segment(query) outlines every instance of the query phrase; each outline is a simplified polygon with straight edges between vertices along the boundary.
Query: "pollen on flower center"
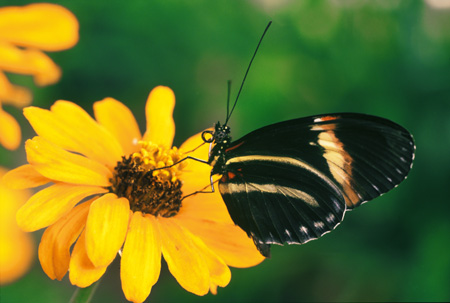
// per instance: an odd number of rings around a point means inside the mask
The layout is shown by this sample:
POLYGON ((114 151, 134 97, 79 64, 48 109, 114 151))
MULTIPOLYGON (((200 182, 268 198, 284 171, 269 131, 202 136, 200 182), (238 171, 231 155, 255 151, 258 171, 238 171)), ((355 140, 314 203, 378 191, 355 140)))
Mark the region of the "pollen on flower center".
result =
POLYGON ((181 189, 182 183, 179 177, 181 171, 187 164, 183 162, 174 166, 170 166, 182 159, 182 155, 176 147, 169 149, 159 146, 150 142, 140 142, 141 146, 141 150, 129 156, 122 157, 122 161, 118 162, 112 180, 112 189, 114 193, 129 200, 132 211, 139 211, 157 216, 170 217, 175 215, 180 210, 182 193, 181 189))

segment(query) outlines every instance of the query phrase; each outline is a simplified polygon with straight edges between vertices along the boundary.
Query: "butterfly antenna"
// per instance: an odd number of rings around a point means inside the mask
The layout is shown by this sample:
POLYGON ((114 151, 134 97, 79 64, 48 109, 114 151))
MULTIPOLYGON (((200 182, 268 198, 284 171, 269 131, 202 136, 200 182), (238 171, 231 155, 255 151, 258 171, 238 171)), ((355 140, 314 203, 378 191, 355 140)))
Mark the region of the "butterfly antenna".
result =
POLYGON ((260 39, 253 55, 251 59, 247 69, 245 73, 244 77, 237 95, 236 99, 230 112, 228 114, 228 103, 227 106, 227 118, 224 125, 227 125, 227 123, 236 105, 241 92, 247 76, 249 72, 250 68, 258 50, 260 45, 262 41, 272 22, 271 20, 266 27, 260 39))
POLYGON ((227 85, 227 112, 226 121, 228 121, 229 113, 229 105, 230 101, 231 87, 231 80, 228 80, 227 85))

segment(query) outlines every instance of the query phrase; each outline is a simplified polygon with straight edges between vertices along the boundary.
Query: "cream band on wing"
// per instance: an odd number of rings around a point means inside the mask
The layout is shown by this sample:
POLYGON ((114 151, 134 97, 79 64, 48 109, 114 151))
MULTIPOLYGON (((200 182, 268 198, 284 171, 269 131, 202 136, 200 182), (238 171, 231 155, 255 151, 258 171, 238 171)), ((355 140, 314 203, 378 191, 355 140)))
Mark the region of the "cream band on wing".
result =
POLYGON ((297 159, 289 157, 274 156, 256 155, 250 155, 246 156, 235 157, 230 159, 225 163, 228 165, 235 163, 239 163, 255 161, 274 162, 272 163, 287 164, 285 165, 300 167, 308 171, 317 176, 324 181, 334 187, 334 183, 323 173, 306 163, 297 159))
POLYGON ((353 158, 346 152, 344 144, 338 139, 333 131, 330 130, 319 133, 318 138, 318 144, 324 148, 324 157, 327 161, 330 171, 335 179, 342 187, 347 206, 351 207, 357 205, 361 200, 351 183, 352 179, 352 166, 353 158))
POLYGON ((298 189, 285 186, 270 184, 244 183, 231 183, 231 182, 226 185, 219 184, 220 190, 222 194, 238 193, 245 192, 254 192, 277 193, 281 193, 287 196, 297 199, 301 199, 307 203, 311 206, 315 207, 319 207, 317 200, 312 196, 298 189))

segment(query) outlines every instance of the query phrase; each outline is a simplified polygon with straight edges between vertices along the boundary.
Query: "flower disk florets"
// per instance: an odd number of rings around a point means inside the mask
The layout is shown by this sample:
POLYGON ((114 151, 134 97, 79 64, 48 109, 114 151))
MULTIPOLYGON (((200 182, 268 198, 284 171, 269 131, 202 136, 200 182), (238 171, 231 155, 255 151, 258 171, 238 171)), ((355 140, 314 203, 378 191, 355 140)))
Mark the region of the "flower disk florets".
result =
POLYGON ((122 158, 115 168, 114 175, 112 179, 112 191, 120 197, 124 197, 129 200, 131 210, 151 214, 155 216, 172 217, 178 212, 181 206, 182 194, 181 188, 183 184, 179 178, 181 171, 187 164, 183 162, 176 164, 182 159, 182 155, 176 147, 169 149, 150 142, 140 142, 141 146, 140 151, 128 156, 122 158))

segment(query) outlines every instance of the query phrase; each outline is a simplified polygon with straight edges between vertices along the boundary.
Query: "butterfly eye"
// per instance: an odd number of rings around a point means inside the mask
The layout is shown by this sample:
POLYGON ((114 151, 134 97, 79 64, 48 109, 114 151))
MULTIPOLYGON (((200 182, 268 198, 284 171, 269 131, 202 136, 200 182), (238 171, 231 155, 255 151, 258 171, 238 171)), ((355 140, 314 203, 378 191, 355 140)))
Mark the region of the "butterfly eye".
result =
POLYGON ((207 131, 203 131, 201 136, 204 142, 207 143, 212 143, 214 140, 214 132, 209 130, 205 130, 207 131))

